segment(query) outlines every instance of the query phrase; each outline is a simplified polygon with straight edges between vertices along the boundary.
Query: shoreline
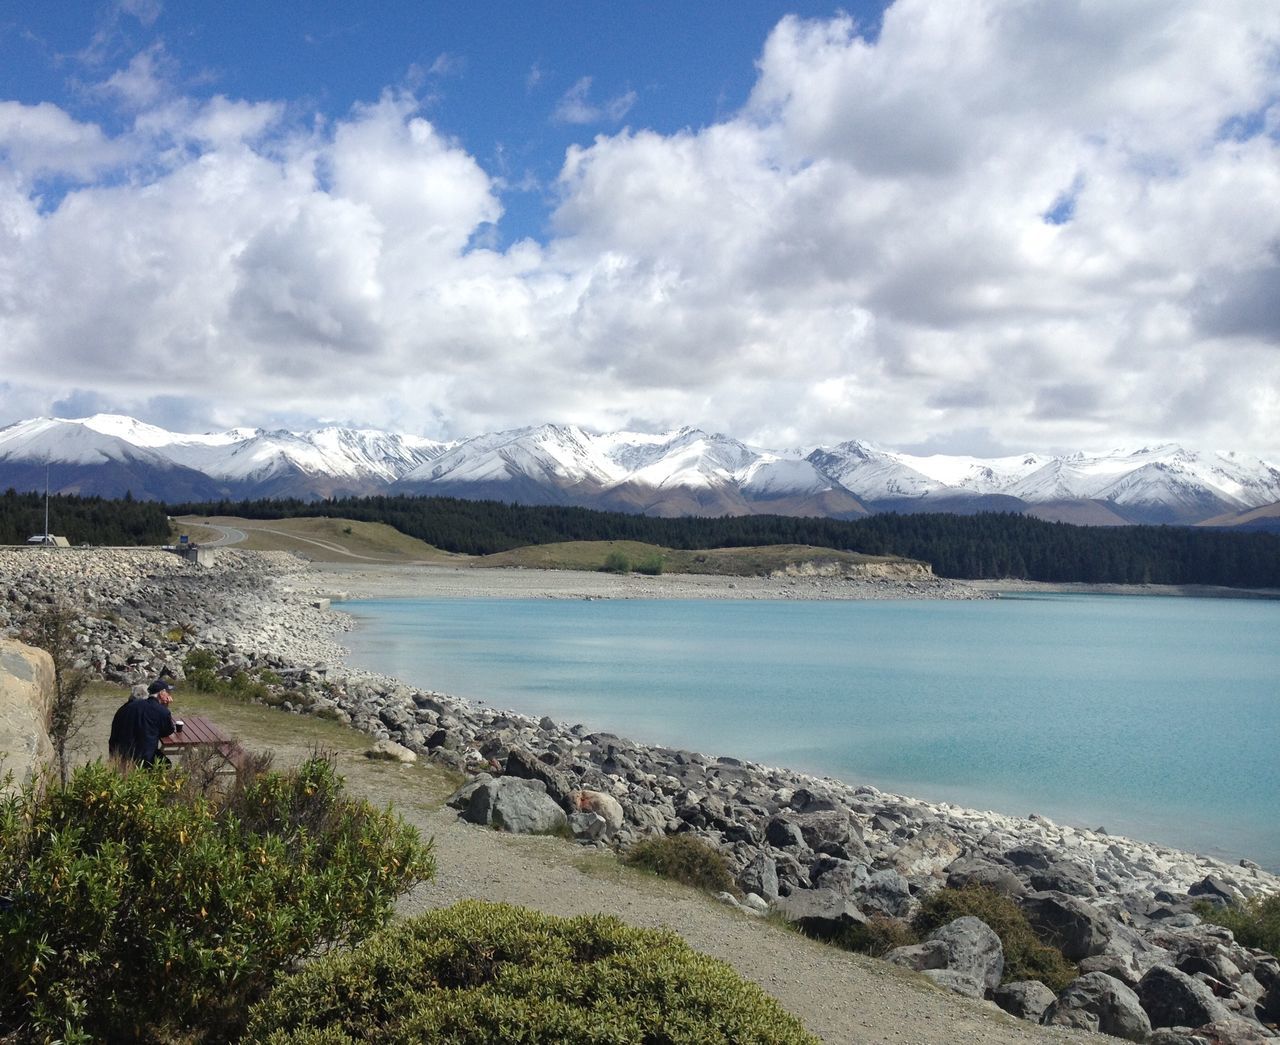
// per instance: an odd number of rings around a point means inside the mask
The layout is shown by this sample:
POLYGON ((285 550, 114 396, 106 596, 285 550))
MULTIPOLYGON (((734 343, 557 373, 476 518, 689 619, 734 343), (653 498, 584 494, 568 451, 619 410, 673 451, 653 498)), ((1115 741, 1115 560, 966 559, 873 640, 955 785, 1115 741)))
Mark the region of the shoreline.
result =
MULTIPOLYGON (((0 553, 0 571, 12 576, 8 602, 0 606, 0 633, 19 622, 22 607, 76 594, 86 607, 84 649, 92 667, 107 680, 131 685, 177 665, 193 646, 218 651, 226 672, 269 670, 283 680, 282 711, 330 718, 366 734, 374 744, 469 774, 475 786, 533 791, 571 811, 576 796, 591 795, 610 816, 575 812, 572 833, 585 846, 617 851, 653 834, 691 833, 721 851, 745 899, 721 898, 746 914, 773 912, 835 935, 869 915, 908 916, 925 892, 978 883, 1005 893, 1052 933, 1071 925, 1063 945, 1083 973, 1101 973, 1133 989, 1156 966, 1190 976, 1207 951, 1221 955, 1223 1015, 1255 1026, 1256 976, 1280 975, 1275 960, 1241 947, 1192 911, 1196 898, 1245 899, 1280 893, 1280 877, 1245 859, 1236 863, 1097 830, 887 793, 871 787, 733 758, 664 748, 421 689, 385 675, 346 668, 341 639, 355 619, 330 605, 330 597, 388 595, 382 584, 394 576, 393 597, 478 596, 470 582, 489 575, 482 588, 490 597, 708 597, 693 592, 720 591, 722 597, 742 598, 737 579, 691 585, 681 578, 623 578, 516 570, 317 568, 286 553, 227 552, 206 569, 169 554, 66 553, 39 558, 0 553)), ((760 579, 753 597, 796 598, 794 579, 821 586, 828 578, 760 579)), ((909 582, 899 582, 898 597, 929 598, 909 582)))
MULTIPOLYGON (((310 591, 333 600, 332 609, 343 618, 342 632, 360 627, 359 618, 341 608, 348 600, 446 599, 692 599, 719 600, 760 599, 782 601, 873 601, 937 599, 926 583, 895 581, 842 581, 822 578, 821 595, 808 594, 805 585, 813 580, 789 578, 740 578, 706 575, 664 575, 658 578, 527 568, 482 568, 443 566, 374 568, 330 563, 312 563, 309 575, 342 582, 344 590, 333 590, 320 580, 310 591)), ((1017 802, 1005 801, 1003 810, 955 797, 922 797, 922 791, 898 783, 848 778, 793 766, 761 765, 764 769, 801 775, 808 779, 853 788, 867 786, 930 806, 1018 820, 1041 820, 1074 831, 1110 832, 1089 826, 1107 817, 1082 817, 1059 811, 1020 813, 1008 811, 1017 802)), ((953 592, 956 584, 983 589, 988 597, 1047 594, 1221 597, 1198 589, 1143 586, 1141 591, 1116 590, 1126 586, 1003 581, 999 582, 947 582, 946 599, 966 598, 953 592)), ((1181 847, 1134 832, 1132 823, 1127 831, 1113 836, 1229 865, 1251 861, 1245 852, 1224 848, 1215 850, 1181 847)), ((377 670, 350 664, 338 633, 339 661, 347 672, 369 672, 386 683, 407 686, 420 685, 377 670)), ((486 694, 440 693, 452 700, 490 708, 486 694)), ((698 753, 711 759, 741 756, 741 752, 703 747, 698 753)), ((664 747, 669 740, 631 736, 626 739, 646 747, 664 747)), ((494 706, 499 713, 536 717, 536 711, 494 706)), ((591 728, 607 730, 613 727, 606 721, 596 721, 591 728)), ((1280 865, 1263 869, 1280 876, 1280 865)), ((1245 598, 1271 597, 1252 593, 1245 598)))
POLYGON ((509 567, 456 566, 427 563, 387 565, 310 562, 309 572, 326 580, 315 585, 315 592, 338 601, 353 599, 442 598, 564 598, 759 600, 867 600, 934 599, 973 600, 1030 594, 1086 594, 1149 597, 1208 598, 1279 600, 1280 589, 1238 589, 1213 586, 1130 585, 1031 581, 1014 579, 956 580, 937 578, 910 580, 793 575, 743 577, 706 574, 621 575, 597 572, 509 567))

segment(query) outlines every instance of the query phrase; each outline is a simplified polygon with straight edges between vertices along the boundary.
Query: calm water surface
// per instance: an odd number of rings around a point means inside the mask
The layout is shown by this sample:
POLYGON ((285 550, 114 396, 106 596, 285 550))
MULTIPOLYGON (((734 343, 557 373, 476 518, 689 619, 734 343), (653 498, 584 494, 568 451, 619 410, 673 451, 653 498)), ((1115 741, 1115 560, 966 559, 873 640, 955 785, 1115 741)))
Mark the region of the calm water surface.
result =
POLYGON ((1054 595, 969 602, 538 600, 387 600, 344 603, 362 625, 345 637, 351 664, 387 672, 417 685, 652 742, 744 757, 922 797, 1024 815, 1035 811, 1055 819, 1280 868, 1280 602, 1146 597, 1054 595))

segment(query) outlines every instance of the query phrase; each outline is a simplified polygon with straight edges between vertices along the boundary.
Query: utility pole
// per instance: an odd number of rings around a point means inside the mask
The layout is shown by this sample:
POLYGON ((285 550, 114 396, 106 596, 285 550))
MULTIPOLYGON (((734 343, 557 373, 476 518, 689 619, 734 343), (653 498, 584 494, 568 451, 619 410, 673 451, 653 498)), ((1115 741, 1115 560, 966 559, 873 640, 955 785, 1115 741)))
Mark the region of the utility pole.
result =
POLYGON ((46 464, 46 487, 45 508, 44 537, 47 543, 49 536, 49 463, 47 459, 46 464))

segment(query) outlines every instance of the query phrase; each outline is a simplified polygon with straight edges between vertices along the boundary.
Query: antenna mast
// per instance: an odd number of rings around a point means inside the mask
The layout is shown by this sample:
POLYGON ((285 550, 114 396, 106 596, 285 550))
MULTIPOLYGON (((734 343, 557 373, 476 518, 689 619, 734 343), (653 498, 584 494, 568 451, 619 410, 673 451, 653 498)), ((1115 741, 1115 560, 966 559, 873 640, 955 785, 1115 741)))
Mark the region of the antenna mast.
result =
POLYGON ((46 486, 45 509, 44 537, 47 539, 49 535, 49 464, 47 460, 46 465, 46 486))

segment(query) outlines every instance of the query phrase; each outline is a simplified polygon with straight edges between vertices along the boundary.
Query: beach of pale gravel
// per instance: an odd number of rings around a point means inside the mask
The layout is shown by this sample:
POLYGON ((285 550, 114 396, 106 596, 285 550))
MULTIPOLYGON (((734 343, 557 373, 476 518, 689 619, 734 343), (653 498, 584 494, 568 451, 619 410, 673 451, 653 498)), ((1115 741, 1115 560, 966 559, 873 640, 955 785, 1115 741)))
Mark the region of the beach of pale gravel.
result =
POLYGON ((645 575, 516 568, 484 568, 422 564, 380 565, 315 562, 304 576, 313 593, 336 599, 435 598, 688 599, 750 600, 763 599, 836 599, 859 600, 890 599, 970 599, 991 597, 990 593, 964 582, 941 579, 911 580, 871 579, 813 576, 743 577, 685 574, 645 575))

